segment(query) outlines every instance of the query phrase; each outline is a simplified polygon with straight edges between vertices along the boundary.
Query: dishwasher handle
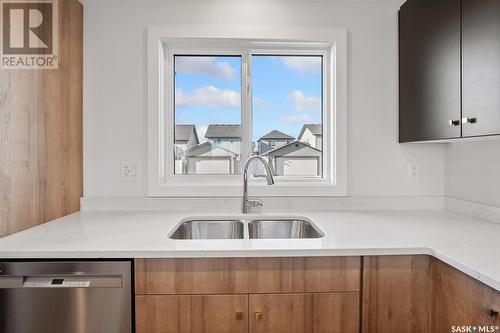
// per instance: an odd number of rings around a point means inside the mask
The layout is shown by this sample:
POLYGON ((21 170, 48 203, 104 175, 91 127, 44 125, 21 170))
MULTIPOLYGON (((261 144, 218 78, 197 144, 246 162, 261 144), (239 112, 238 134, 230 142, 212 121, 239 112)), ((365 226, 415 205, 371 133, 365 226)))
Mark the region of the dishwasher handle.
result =
POLYGON ((21 288, 23 284, 23 277, 7 276, 0 276, 0 289, 2 289, 21 288))
POLYGON ((123 288, 123 278, 119 275, 94 276, 76 275, 55 275, 51 276, 0 276, 0 289, 27 288, 105 288, 123 288))

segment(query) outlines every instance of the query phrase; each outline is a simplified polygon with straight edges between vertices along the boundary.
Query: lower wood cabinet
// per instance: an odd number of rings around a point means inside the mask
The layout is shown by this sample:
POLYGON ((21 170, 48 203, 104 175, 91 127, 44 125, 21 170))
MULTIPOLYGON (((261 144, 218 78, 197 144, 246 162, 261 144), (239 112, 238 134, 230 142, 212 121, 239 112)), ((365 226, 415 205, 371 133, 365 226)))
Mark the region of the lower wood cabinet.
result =
POLYGON ((369 256, 363 258, 363 308, 362 333, 427 333, 429 324, 430 284, 429 278, 430 270, 430 256, 420 255, 422 256, 369 256))
POLYGON ((248 332, 248 295, 148 295, 146 296, 136 296, 136 333, 190 333, 199 332, 244 333, 248 332))
POLYGON ((249 331, 253 333, 352 333, 358 333, 359 293, 355 292, 345 293, 305 294, 274 294, 250 295, 249 301, 250 317, 249 331))
POLYGON ((278 258, 173 259, 137 259, 135 267, 136 315, 136 333, 342 333, 444 333, 453 332, 453 327, 462 326, 467 327, 484 326, 483 332, 500 332, 495 327, 500 325, 500 292, 491 288, 438 260, 425 255, 395 256, 278 258))
POLYGON ((226 333, 268 333, 358 333, 359 293, 355 292, 347 293, 289 294, 213 295, 149 295, 136 297, 136 332, 141 333, 196 333, 201 332, 226 333))
MULTIPOLYGON (((431 333, 450 332, 454 326, 476 327, 483 326, 481 332, 500 332, 500 292, 493 289, 470 277, 450 266, 433 258, 431 268, 432 302, 430 310, 431 318, 431 333)), ((476 332, 480 332, 478 327, 476 332)))
POLYGON ((263 333, 357 333, 359 329, 361 274, 361 257, 316 257, 300 258, 289 258, 160 259, 137 259, 135 265, 136 319, 136 333, 238 333, 242 332, 263 333))

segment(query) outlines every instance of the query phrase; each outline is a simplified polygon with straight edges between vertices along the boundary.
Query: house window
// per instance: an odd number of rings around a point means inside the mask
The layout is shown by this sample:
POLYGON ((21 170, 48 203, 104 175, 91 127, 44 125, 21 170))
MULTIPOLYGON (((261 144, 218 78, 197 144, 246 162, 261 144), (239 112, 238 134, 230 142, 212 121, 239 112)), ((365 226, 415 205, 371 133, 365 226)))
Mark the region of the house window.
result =
POLYGON ((276 172, 276 186, 267 186, 261 176, 263 169, 256 163, 252 164, 250 182, 252 195, 347 195, 346 115, 347 95, 347 32, 343 29, 287 29, 279 30, 234 28, 229 32, 224 29, 191 30, 187 27, 148 27, 148 195, 153 196, 241 196, 241 181, 242 165, 252 155, 260 155, 267 159, 276 172))
MULTIPOLYGON (((248 67, 252 70, 244 73, 247 82, 251 82, 251 89, 243 89, 242 54, 226 55, 200 54, 190 55, 173 53, 174 125, 174 145, 173 150, 175 157, 174 174, 178 175, 237 174, 241 173, 242 157, 242 90, 246 94, 246 98, 252 101, 246 111, 251 116, 243 126, 252 129, 251 147, 246 147, 249 153, 262 156, 270 163, 277 177, 322 177, 322 160, 323 58, 322 54, 284 55, 277 53, 257 54, 249 50, 242 53, 247 56, 248 67)), ((252 174, 256 177, 261 176, 264 171, 261 165, 252 167, 252 174)))

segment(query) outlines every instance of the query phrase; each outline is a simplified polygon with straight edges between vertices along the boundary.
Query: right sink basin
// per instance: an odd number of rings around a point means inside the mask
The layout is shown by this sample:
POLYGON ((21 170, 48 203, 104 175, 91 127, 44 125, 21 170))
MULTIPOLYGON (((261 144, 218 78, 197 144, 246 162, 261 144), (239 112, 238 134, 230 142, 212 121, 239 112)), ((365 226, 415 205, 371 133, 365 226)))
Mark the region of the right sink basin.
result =
POLYGON ((249 239, 283 239, 306 238, 320 238, 326 235, 311 222, 301 219, 274 218, 270 219, 266 218, 260 219, 253 219, 248 223, 249 239))

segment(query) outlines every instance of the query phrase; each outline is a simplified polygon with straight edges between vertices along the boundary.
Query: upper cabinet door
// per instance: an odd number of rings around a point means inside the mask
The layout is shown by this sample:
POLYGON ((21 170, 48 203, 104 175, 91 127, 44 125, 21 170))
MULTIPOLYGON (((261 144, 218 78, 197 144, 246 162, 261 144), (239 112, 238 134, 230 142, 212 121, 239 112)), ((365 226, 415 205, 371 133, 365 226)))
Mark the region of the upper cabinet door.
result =
POLYGON ((463 87, 463 101, 462 123, 463 137, 500 134, 500 0, 463 0, 462 24, 463 50, 462 59, 463 87))
MULTIPOLYGON (((400 117, 399 122, 400 142, 406 142, 457 138, 461 136, 461 130, 460 121, 461 117, 460 102, 461 92, 460 71, 460 0, 409 0, 401 7, 399 19, 400 64, 400 117)), ((470 0, 471 3, 478 0, 470 0)))

